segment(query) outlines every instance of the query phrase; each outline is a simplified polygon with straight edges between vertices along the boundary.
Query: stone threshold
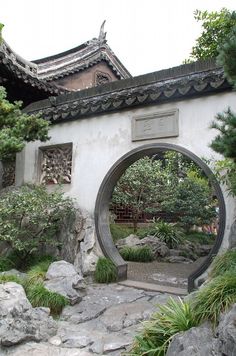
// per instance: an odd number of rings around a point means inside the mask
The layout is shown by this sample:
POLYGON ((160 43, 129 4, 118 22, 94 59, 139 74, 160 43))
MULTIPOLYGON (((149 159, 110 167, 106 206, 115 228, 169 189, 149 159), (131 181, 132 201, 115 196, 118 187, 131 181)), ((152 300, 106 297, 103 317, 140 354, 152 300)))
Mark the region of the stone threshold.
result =
POLYGON ((168 293, 180 296, 184 296, 188 294, 188 293, 187 289, 170 286, 165 285, 161 285, 149 283, 147 283, 139 281, 130 280, 126 280, 118 283, 120 285, 126 286, 149 291, 159 292, 168 293))

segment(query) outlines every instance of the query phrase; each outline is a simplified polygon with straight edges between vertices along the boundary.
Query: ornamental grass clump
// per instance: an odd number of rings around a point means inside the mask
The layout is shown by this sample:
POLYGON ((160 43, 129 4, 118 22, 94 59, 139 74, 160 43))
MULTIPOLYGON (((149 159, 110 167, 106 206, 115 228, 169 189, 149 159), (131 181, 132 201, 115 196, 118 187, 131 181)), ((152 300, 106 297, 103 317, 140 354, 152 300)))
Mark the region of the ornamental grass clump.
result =
POLYGON ((215 327, 217 323, 219 318, 220 313, 227 311, 230 306, 234 303, 236 303, 236 277, 235 270, 232 274, 232 270, 226 272, 219 276, 214 278, 198 291, 195 297, 192 302, 193 307, 193 311, 196 319, 199 323, 208 320, 212 321, 215 327))
POLYGON ((27 298, 28 298, 30 302, 33 307, 46 307, 50 308, 50 311, 52 315, 59 315, 64 307, 69 304, 69 302, 67 298, 57 293, 49 291, 44 287, 43 282, 40 281, 31 285, 27 284, 26 291, 27 298))
POLYGON ((117 271, 116 267, 112 261, 107 258, 103 257, 100 257, 98 260, 96 267, 95 274, 95 281, 98 283, 107 283, 116 282, 117 280, 117 271))
POLYGON ((164 221, 161 220, 154 224, 154 235, 162 241, 166 243, 169 248, 174 248, 179 244, 180 244, 183 238, 183 234, 182 230, 178 228, 175 224, 171 223, 168 223, 164 221))
POLYGON ((130 247, 126 246, 121 249, 120 252, 121 255, 125 261, 144 262, 150 262, 154 260, 154 255, 152 251, 149 246, 139 247, 130 247))
POLYGON ((236 273, 236 250, 229 250, 219 256, 216 256, 214 260, 212 265, 212 269, 210 273, 210 277, 213 278, 214 278, 225 273, 227 271, 235 271, 232 273, 236 273))
POLYGON ((197 325, 196 320, 189 303, 185 302, 180 299, 177 301, 170 297, 165 305, 158 305, 159 312, 154 313, 150 321, 144 323, 144 329, 142 333, 138 336, 137 336, 129 355, 136 356, 146 355, 151 356, 164 356, 166 353, 169 344, 172 338, 176 333, 187 330, 197 325))

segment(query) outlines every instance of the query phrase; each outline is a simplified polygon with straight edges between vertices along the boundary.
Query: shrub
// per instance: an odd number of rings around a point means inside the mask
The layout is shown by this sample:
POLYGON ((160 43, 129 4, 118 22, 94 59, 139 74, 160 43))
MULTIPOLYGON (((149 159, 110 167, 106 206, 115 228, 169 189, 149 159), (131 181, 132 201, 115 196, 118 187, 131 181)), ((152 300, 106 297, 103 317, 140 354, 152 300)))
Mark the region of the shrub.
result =
POLYGON ((229 250, 219 256, 216 256, 214 260, 212 265, 212 269, 210 273, 210 277, 213 278, 214 278, 225 273, 227 271, 231 270, 235 270, 236 272, 236 250, 229 250))
POLYGON ((0 241, 6 241, 12 249, 18 253, 18 256, 22 262, 28 256, 48 245, 54 246, 58 246, 55 236, 70 215, 75 211, 72 200, 64 197, 62 193, 58 191, 48 193, 45 187, 41 186, 23 186, 4 193, 0 197, 0 241))
POLYGON ((207 244, 205 245, 212 244, 213 244, 215 240, 216 236, 217 235, 212 234, 208 234, 201 232, 195 231, 191 231, 185 235, 185 238, 189 241, 193 242, 194 243, 207 244))
POLYGON ((67 298, 57 293, 53 292, 50 291, 45 288, 42 282, 38 282, 26 287, 26 295, 33 307, 46 307, 50 308, 51 314, 56 315, 60 314, 60 313, 65 306, 69 304, 69 302, 67 298))
POLYGON ((213 279, 201 289, 197 293, 193 301, 193 310, 197 320, 199 322, 206 320, 211 320, 215 326, 216 325, 220 313, 226 311, 232 304, 236 302, 236 275, 230 271, 228 271, 223 274, 213 279))
POLYGON ((169 248, 175 248, 182 240, 183 236, 183 232, 176 225, 172 223, 168 223, 164 221, 161 220, 154 224, 154 231, 155 231, 154 235, 160 239, 162 241, 166 243, 169 248))
POLYGON ((0 257, 0 272, 6 271, 11 269, 14 268, 14 264, 9 258, 5 257, 0 257))
POLYGON ((117 279, 117 271, 116 267, 112 261, 107 258, 103 257, 100 257, 98 260, 96 267, 95 274, 95 281, 99 283, 108 283, 115 282, 117 279))
POLYGON ((151 249, 147 246, 141 247, 130 247, 126 246, 120 250, 120 253, 123 258, 125 261, 144 262, 149 262, 154 260, 154 256, 151 249))
POLYGON ((169 344, 172 338, 176 333, 190 329, 192 327, 197 325, 194 315, 191 308, 190 304, 181 300, 177 301, 171 298, 170 297, 166 304, 167 305, 158 305, 159 312, 154 313, 150 321, 144 323, 144 329, 141 335, 137 336, 135 342, 131 351, 130 350, 130 355, 135 355, 164 356, 166 353, 169 344))

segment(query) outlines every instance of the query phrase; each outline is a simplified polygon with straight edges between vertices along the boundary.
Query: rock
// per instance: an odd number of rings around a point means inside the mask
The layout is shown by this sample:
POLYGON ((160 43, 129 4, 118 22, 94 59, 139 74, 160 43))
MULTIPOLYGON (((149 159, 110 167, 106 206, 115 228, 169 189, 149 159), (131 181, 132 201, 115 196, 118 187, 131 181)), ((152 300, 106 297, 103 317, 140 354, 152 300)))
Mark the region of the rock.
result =
POLYGON ((100 318, 100 320, 106 327, 109 332, 119 331, 127 327, 134 325, 143 320, 145 320, 150 317, 154 310, 153 306, 149 302, 145 301, 138 301, 134 304, 130 303, 123 303, 119 305, 115 305, 106 310, 100 318))
POLYGON ((31 356, 90 356, 93 354, 87 351, 75 348, 62 348, 52 345, 44 343, 40 343, 30 342, 24 345, 20 345, 19 347, 14 347, 7 350, 1 350, 0 348, 0 355, 7 356, 22 356, 26 355, 31 356))
POLYGON ((27 277, 27 274, 19 271, 15 269, 10 269, 12 270, 5 271, 0 273, 0 275, 14 275, 19 278, 24 279, 27 277))
POLYGON ((230 232, 229 235, 229 240, 228 238, 229 244, 229 249, 235 248, 236 246, 236 222, 235 220, 231 226, 230 232))
POLYGON ((45 341, 56 333, 56 323, 49 315, 50 310, 47 308, 33 308, 26 297, 23 287, 13 282, 8 282, 0 285, 0 345, 5 346, 10 346, 28 341, 39 341, 43 340, 45 341))
POLYGON ((61 315, 61 319, 64 320, 71 320, 69 321, 77 324, 82 323, 91 320, 98 317, 100 315, 106 310, 106 307, 102 305, 95 303, 91 303, 87 300, 83 300, 80 304, 73 306, 66 306, 63 310, 61 315))
POLYGON ((123 239, 121 239, 116 242, 116 246, 119 248, 121 248, 127 246, 132 247, 136 247, 138 244, 139 246, 140 240, 137 235, 132 234, 127 237, 123 239))
POLYGON ((221 315, 221 316, 218 328, 219 347, 219 351, 224 355, 231 356, 235 356, 236 354, 236 304, 234 304, 232 308, 228 313, 221 315))
POLYGON ((52 263, 49 268, 46 274, 46 280, 44 284, 47 289, 51 291, 56 292, 68 298, 72 305, 81 301, 83 296, 85 295, 85 284, 83 278, 76 272, 75 267, 71 264, 65 261, 58 261, 52 263))
POLYGON ((199 327, 194 327, 185 332, 176 334, 173 338, 169 346, 167 351, 166 356, 177 356, 175 355, 182 356, 208 356, 212 355, 216 356, 220 356, 216 350, 217 348, 217 339, 213 337, 213 332, 210 324, 204 324, 199 327))
POLYGON ((96 248, 95 224, 93 219, 87 211, 83 210, 82 212, 83 220, 83 226, 78 235, 78 241, 80 242, 78 252, 75 259, 74 264, 77 271, 81 271, 82 275, 85 276, 91 275, 95 271, 99 253, 96 248))
POLYGON ((169 248, 167 246, 165 242, 161 241, 157 237, 153 236, 148 236, 142 239, 141 238, 139 245, 142 246, 149 246, 152 251, 156 257, 162 257, 169 256, 170 254, 169 248))
POLYGON ((161 284, 177 286, 181 287, 185 287, 186 288, 188 284, 187 278, 183 278, 179 277, 169 276, 163 273, 155 273, 151 275, 150 278, 156 281, 161 284))

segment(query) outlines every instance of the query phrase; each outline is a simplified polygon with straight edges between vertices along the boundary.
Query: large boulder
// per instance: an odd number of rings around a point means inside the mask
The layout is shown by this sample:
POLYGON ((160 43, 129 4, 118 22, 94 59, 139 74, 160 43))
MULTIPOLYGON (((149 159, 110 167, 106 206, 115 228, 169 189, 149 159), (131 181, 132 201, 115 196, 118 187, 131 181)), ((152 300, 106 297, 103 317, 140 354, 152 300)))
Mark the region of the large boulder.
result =
POLYGON ((217 339, 214 337, 211 325, 209 324, 204 324, 199 327, 194 327, 185 332, 179 333, 174 336, 169 346, 167 351, 166 356, 208 356, 212 355, 217 356, 221 356, 217 351, 217 339))
POLYGON ((86 287, 83 279, 77 272, 75 268, 72 264, 62 260, 60 261, 54 262, 50 265, 46 274, 46 279, 44 283, 45 286, 48 290, 59 293, 69 299, 69 300, 72 305, 76 303, 80 302, 85 294, 86 287))
POLYGON ((236 356, 236 305, 235 303, 231 310, 227 313, 222 315, 221 316, 217 332, 218 333, 219 343, 219 350, 222 355, 232 356, 236 356))
POLYGON ((28 341, 34 341, 38 342, 42 340, 46 341, 55 334, 57 330, 55 321, 49 316, 50 310, 47 308, 32 308, 32 307, 25 294, 23 287, 13 282, 9 282, 4 284, 0 284, 0 345, 4 347, 7 346, 11 346, 28 341))

